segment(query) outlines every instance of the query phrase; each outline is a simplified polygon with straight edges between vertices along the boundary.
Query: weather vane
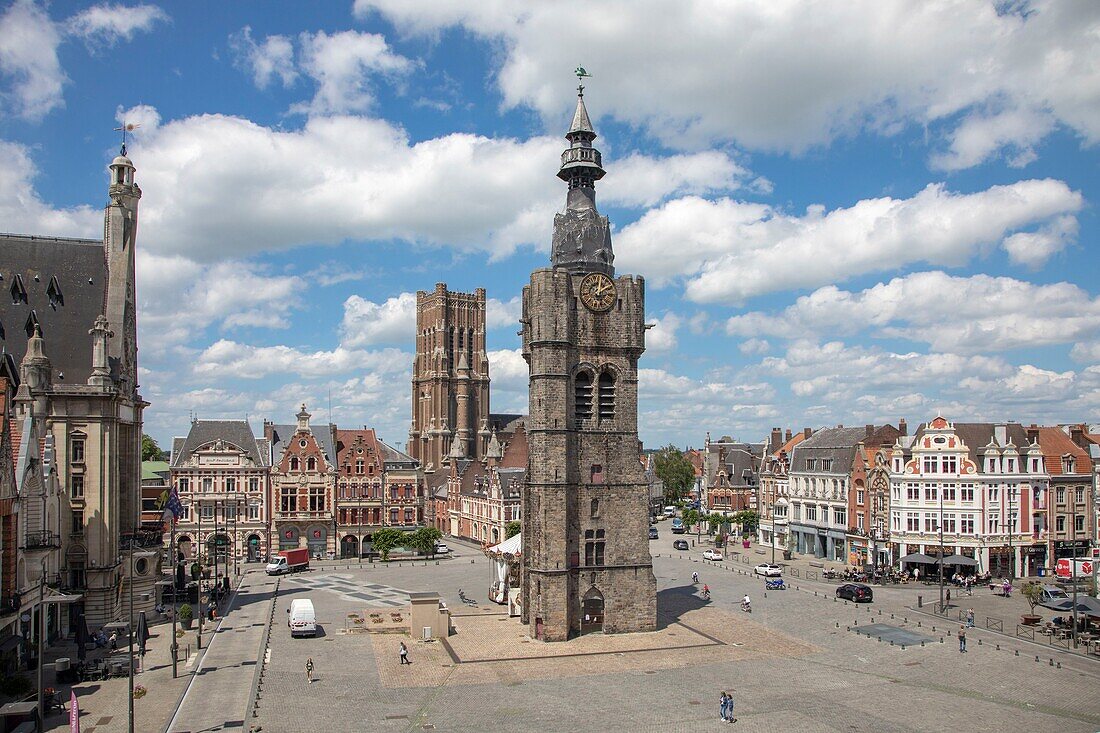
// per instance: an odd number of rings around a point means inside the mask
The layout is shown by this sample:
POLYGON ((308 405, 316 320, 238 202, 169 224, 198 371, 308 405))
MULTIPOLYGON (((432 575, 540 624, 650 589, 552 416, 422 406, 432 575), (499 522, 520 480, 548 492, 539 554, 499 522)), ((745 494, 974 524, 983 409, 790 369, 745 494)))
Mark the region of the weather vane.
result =
POLYGON ((133 132, 136 128, 140 127, 140 123, 123 123, 120 127, 112 128, 116 131, 120 131, 122 136, 121 154, 126 156, 126 141, 128 132, 133 132))
POLYGON ((584 85, 582 84, 583 78, 590 78, 592 75, 587 72, 582 66, 578 66, 574 72, 578 79, 578 92, 579 96, 583 96, 584 85))

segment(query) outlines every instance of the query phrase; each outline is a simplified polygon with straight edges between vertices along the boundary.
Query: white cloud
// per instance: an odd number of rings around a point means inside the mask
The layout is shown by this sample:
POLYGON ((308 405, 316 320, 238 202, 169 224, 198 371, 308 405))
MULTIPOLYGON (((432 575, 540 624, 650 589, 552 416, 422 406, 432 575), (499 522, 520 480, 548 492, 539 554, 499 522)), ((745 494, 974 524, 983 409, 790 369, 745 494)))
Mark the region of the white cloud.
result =
POLYGON ((415 335, 416 313, 416 293, 404 292, 381 303, 375 303, 354 294, 344 301, 344 313, 340 328, 342 344, 349 347, 357 347, 390 343, 411 343, 415 335))
POLYGON ((969 194, 951 193, 941 184, 931 184, 909 199, 882 198, 861 200, 851 207, 826 212, 822 206, 811 206, 801 218, 765 206, 722 199, 710 202, 693 196, 670 201, 625 228, 619 236, 619 265, 642 272, 658 286, 678 277, 687 277, 686 297, 695 301, 733 303, 771 291, 816 286, 915 262, 959 266, 1021 228, 1043 225, 1057 216, 1061 231, 1072 232, 1070 214, 1083 207, 1083 197, 1061 181, 1047 179, 1022 181, 969 194))
POLYGON ((1071 350, 1070 355, 1077 362, 1085 364, 1100 364, 1100 340, 1095 340, 1090 342, 1083 342, 1075 344, 1071 350))
POLYGON ((0 80, 6 86, 0 94, 0 101, 10 114, 37 121, 53 110, 64 106, 62 88, 68 80, 60 65, 57 52, 61 39, 59 32, 44 10, 31 0, 17 0, 0 17, 0 80))
POLYGON ((284 87, 289 87, 294 83, 298 76, 294 63, 293 43, 289 37, 281 35, 267 36, 262 43, 258 44, 252 38, 250 26, 245 26, 238 32, 230 36, 229 43, 234 56, 234 66, 251 74, 255 85, 264 90, 276 76, 284 87))
POLYGON ((488 330, 510 328, 517 331, 522 308, 522 301, 519 295, 505 302, 495 298, 488 298, 486 302, 486 326, 488 330))
POLYGON ((647 352, 657 354, 675 351, 678 345, 677 331, 683 323, 682 319, 674 313, 670 312, 659 318, 646 319, 648 323, 654 324, 652 328, 648 329, 645 336, 645 344, 647 352))
MULTIPOLYGON (((558 139, 543 137, 521 140, 454 133, 412 144, 404 130, 380 120, 358 117, 313 117, 297 131, 274 130, 243 119, 218 115, 203 115, 165 123, 138 136, 131 152, 143 191, 142 238, 163 253, 179 253, 195 259, 235 258, 312 243, 332 244, 348 240, 401 240, 505 257, 520 246, 548 247, 554 213, 564 202, 565 188, 554 176, 564 144, 558 139)), ((629 206, 679 193, 683 187, 716 190, 736 183, 736 165, 704 165, 699 172, 629 184, 617 199, 614 192, 619 175, 611 165, 604 200, 629 206)), ((663 158, 633 158, 633 170, 660 168, 663 158)))
POLYGON ((954 277, 938 271, 909 274, 855 293, 829 285, 800 298, 776 316, 757 311, 729 318, 725 327, 730 336, 755 336, 761 334, 781 338, 804 338, 813 334, 831 336, 867 333, 884 338, 898 338, 927 343, 935 350, 963 354, 1030 348, 1075 342, 1100 334, 1100 301, 1070 282, 1038 285, 1006 277, 978 276, 954 277))
POLYGON ((128 131, 128 136, 139 137, 153 132, 160 125, 160 114, 153 106, 143 104, 135 106, 125 110, 120 106, 116 108, 116 120, 121 125, 135 125, 134 129, 128 131))
POLYGON ((1077 239, 1078 227, 1077 219, 1072 216, 1062 216, 1054 219, 1034 232, 1021 232, 1008 237, 1004 240, 1003 245, 1013 263, 1036 269, 1042 266, 1054 254, 1060 251, 1077 239))
POLYGON ((1003 148, 1014 152, 1008 162, 1015 167, 1022 167, 1033 161, 1037 156, 1033 147, 1052 131, 1055 125, 1055 118, 1045 111, 1027 108, 1008 110, 991 115, 976 112, 966 116, 957 128, 949 134, 950 144, 946 152, 933 155, 929 161, 933 168, 951 171, 972 167, 995 155, 1003 148))
POLYGON ((366 371, 406 374, 413 356, 396 349, 387 349, 375 352, 349 349, 341 345, 330 351, 319 350, 310 352, 284 345, 255 346, 222 339, 210 345, 196 358, 192 368, 195 375, 221 381, 228 378, 259 379, 272 375, 320 377, 366 371))
MULTIPOLYGON (((91 237, 101 236, 103 223, 102 212, 85 205, 59 209, 50 207, 40 199, 32 184, 39 173, 26 147, 19 144, 0 140, 0 216, 1 228, 6 231, 41 235, 91 237)), ((3 31, 0 29, 0 43, 3 43, 3 31)))
POLYGON ((200 340, 202 331, 211 326, 226 330, 242 327, 287 328, 290 313, 298 306, 305 285, 299 277, 270 275, 254 263, 231 261, 209 264, 197 263, 178 255, 160 255, 139 247, 137 254, 140 341, 149 354, 161 356, 166 349, 200 340))
POLYGON ((727 154, 717 151, 708 151, 692 154, 674 155, 659 159, 635 153, 622 160, 613 161, 609 164, 615 175, 609 175, 601 196, 625 206, 646 207, 656 205, 671 189, 686 194, 704 194, 739 188, 741 183, 750 173, 731 159, 727 154))
POLYGON ((369 75, 376 74, 393 81, 408 73, 415 66, 410 60, 393 52, 382 35, 352 31, 345 31, 329 35, 322 30, 314 34, 304 33, 299 36, 301 70, 318 84, 318 88, 312 101, 307 104, 293 105, 292 111, 314 115, 336 114, 365 111, 370 108, 374 100, 368 81, 369 75))
POLYGON ((361 18, 378 11, 405 32, 435 34, 456 25, 494 44, 503 60, 497 78, 506 106, 529 105, 549 119, 559 119, 571 93, 561 74, 581 59, 596 76, 589 83, 599 108, 674 145, 695 146, 731 138, 748 147, 798 152, 865 129, 889 135, 912 123, 941 129, 953 143, 947 158, 936 159, 957 166, 984 160, 1003 145, 1026 154, 1049 127, 1041 118, 1048 117, 1076 131, 1088 145, 1100 140, 1100 56, 1095 52, 1100 10, 1094 3, 1036 2, 909 3, 902 0, 868 0, 817 5, 811 13, 801 2, 715 3, 708 0, 615 0, 601 3, 573 0, 541 5, 515 0, 453 0, 414 4, 403 0, 356 0, 355 11, 361 18), (975 140, 981 128, 992 137, 991 143, 975 140), (569 18, 568 33, 561 32, 563 18, 569 18))
POLYGON ((134 6, 115 5, 104 3, 86 9, 70 17, 65 25, 69 34, 82 39, 92 52, 102 47, 112 47, 120 40, 130 41, 137 32, 149 32, 158 22, 167 22, 170 17, 160 8, 153 5, 142 4, 134 6))
POLYGON ((771 350, 771 345, 766 339, 756 338, 750 338, 741 342, 738 347, 742 354, 763 354, 771 350))

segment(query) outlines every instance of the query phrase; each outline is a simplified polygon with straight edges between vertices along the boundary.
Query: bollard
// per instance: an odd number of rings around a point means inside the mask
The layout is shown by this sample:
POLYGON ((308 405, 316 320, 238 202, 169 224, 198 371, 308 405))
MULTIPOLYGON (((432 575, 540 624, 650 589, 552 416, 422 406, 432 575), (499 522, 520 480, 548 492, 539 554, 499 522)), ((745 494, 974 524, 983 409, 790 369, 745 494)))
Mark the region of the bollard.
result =
POLYGON ((1035 657, 1035 662, 1039 662, 1040 660, 1039 656, 1037 654, 1035 657))
POLYGON ((939 641, 942 645, 944 642, 944 637, 940 637, 939 640, 939 641))
POLYGON ((918 629, 919 628, 922 626, 922 622, 918 620, 917 625, 918 629))
POLYGON ((978 641, 978 645, 980 646, 982 645, 982 641, 979 637, 978 641))
POLYGON ((1050 660, 1049 666, 1054 666, 1054 661, 1052 657, 1050 660))
POLYGON ((922 639, 921 644, 922 649, 924 646, 925 648, 925 643, 922 639))
POLYGON ((882 637, 880 636, 878 636, 877 639, 878 642, 880 642, 882 641, 882 637))
POLYGON ((896 617, 895 616, 892 612, 890 615, 891 620, 892 620, 896 617))
POLYGON ((917 601, 918 608, 922 608, 923 606, 923 596, 918 594, 917 601))
MULTIPOLYGON (((851 631, 851 627, 850 626, 846 626, 846 631, 851 631)), ((1036 659, 1038 660, 1038 656, 1036 659)))
POLYGON ((836 628, 839 628, 839 622, 836 622, 836 628))
POLYGON ((1019 651, 1018 649, 1014 651, 1014 656, 1019 657, 1019 651))
POLYGON ((936 627, 934 625, 931 627, 931 631, 934 632, 936 631, 936 627))
POLYGON ((1001 650, 1000 649, 999 643, 995 645, 995 650, 997 651, 1001 650))
POLYGON ((1060 661, 1056 663, 1056 668, 1060 669, 1061 667, 1061 665, 1060 661))
POLYGON ((890 646, 894 646, 895 645, 893 640, 890 641, 890 646))

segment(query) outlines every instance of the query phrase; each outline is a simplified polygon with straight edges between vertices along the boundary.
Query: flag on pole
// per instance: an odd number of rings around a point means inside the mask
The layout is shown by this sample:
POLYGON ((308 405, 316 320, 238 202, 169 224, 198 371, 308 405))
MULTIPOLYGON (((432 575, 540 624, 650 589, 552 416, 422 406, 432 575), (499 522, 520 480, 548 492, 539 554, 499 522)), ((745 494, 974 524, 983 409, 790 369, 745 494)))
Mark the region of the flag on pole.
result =
POLYGON ((170 491, 164 509, 162 520, 166 525, 171 521, 172 526, 176 523, 183 512, 183 508, 177 491, 174 486, 170 491))
POLYGON ((70 726, 70 733, 80 733, 80 726, 79 719, 80 713, 78 705, 77 696, 75 690, 71 690, 69 722, 70 726))

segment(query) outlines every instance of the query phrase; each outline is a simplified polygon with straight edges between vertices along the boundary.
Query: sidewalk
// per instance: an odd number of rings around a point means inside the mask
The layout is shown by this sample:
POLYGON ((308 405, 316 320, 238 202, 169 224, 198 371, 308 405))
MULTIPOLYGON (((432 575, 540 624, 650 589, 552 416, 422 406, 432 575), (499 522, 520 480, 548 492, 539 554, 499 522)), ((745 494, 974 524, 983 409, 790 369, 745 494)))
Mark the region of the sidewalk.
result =
POLYGON ((198 669, 176 713, 164 728, 166 715, 157 731, 213 731, 231 728, 248 729, 247 717, 262 639, 270 620, 274 587, 277 581, 260 572, 251 572, 243 578, 230 608, 211 637, 198 669))

